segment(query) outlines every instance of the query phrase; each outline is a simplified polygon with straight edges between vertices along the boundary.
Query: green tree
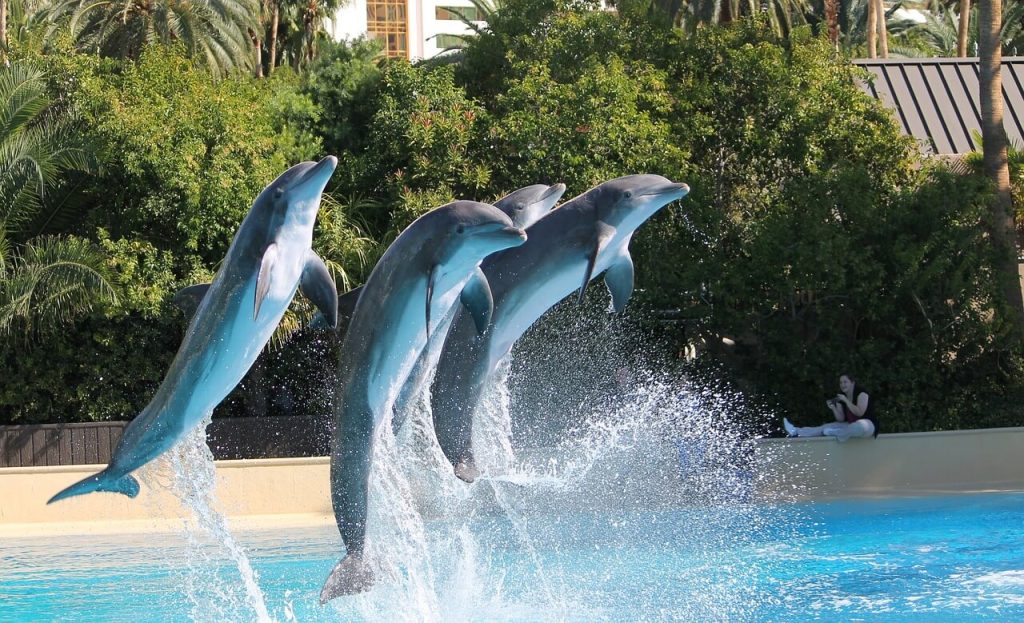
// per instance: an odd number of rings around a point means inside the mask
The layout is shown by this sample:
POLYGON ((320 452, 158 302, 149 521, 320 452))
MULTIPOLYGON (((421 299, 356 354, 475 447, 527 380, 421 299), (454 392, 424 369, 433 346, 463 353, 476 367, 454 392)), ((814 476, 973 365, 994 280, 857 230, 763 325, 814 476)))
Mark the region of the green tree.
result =
POLYGON ((69 30, 80 50, 118 58, 138 59, 147 45, 157 43, 167 45, 180 44, 189 55, 200 61, 216 75, 222 76, 236 69, 251 70, 255 65, 250 34, 259 30, 259 5, 257 0, 199 0, 186 2, 177 0, 161 0, 154 2, 139 2, 135 0, 123 0, 94 2, 90 0, 57 0, 47 9, 47 18, 52 23, 51 36, 61 27, 69 30))
POLYGON ((94 204, 104 209, 91 211, 88 225, 107 229, 113 238, 140 238, 182 257, 193 256, 210 266, 222 258, 238 225, 260 189, 293 163, 315 158, 320 152, 319 142, 307 129, 319 115, 308 99, 297 93, 297 83, 283 73, 270 81, 244 77, 216 82, 174 49, 155 46, 147 49, 137 63, 131 63, 113 70, 69 68, 80 73, 66 79, 79 87, 68 95, 81 111, 88 130, 85 137, 94 147, 105 169, 84 191, 94 204))
POLYGON ((1024 337, 1024 308, 1018 264, 1018 249, 1008 159, 1008 143, 1003 124, 1003 100, 1001 86, 1001 60, 1002 0, 989 0, 980 4, 979 11, 979 78, 984 166, 985 173, 995 187, 988 224, 993 246, 999 258, 997 269, 1003 288, 1005 311, 1016 328, 1017 339, 1024 337))
POLYGON ((74 237, 45 235, 48 214, 43 209, 52 194, 59 194, 64 175, 70 170, 84 170, 90 166, 78 140, 79 129, 70 113, 55 109, 46 92, 46 80, 42 71, 20 60, 0 69, 0 334, 23 333, 29 335, 65 323, 103 303, 117 300, 105 269, 103 254, 87 241, 74 237))
POLYGON ((490 181, 490 168, 485 162, 472 157, 470 146, 484 110, 455 84, 452 67, 415 67, 402 60, 393 60, 385 63, 380 80, 367 100, 369 121, 363 140, 353 140, 353 152, 345 153, 338 169, 348 172, 349 180, 339 177, 338 183, 350 193, 361 192, 391 208, 392 212, 362 215, 376 236, 390 238, 421 213, 458 197, 474 197, 484 192, 490 181))

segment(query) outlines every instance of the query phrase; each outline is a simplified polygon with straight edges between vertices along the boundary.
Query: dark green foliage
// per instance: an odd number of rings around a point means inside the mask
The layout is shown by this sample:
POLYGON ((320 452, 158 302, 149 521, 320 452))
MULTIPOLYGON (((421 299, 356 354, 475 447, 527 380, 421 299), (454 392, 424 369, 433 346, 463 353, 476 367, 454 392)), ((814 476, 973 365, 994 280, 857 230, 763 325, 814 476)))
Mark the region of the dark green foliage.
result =
POLYGON ((372 40, 360 40, 351 44, 335 43, 321 47, 319 56, 307 75, 303 89, 322 112, 322 122, 315 127, 322 140, 326 153, 339 154, 347 151, 358 152, 365 148, 367 138, 368 122, 374 111, 369 99, 377 88, 382 73, 378 67, 381 44, 372 40))
POLYGON ((16 424, 131 419, 146 405, 165 373, 184 333, 186 323, 181 313, 169 305, 169 298, 182 283, 175 278, 172 267, 175 262, 170 252, 160 252, 147 242, 111 241, 104 232, 100 232, 101 245, 108 255, 108 271, 113 274, 121 296, 117 305, 76 324, 69 330, 47 336, 45 340, 28 344, 11 341, 0 342, 0 369, 4 370, 6 380, 0 387, 0 422, 16 424))
POLYGON ((913 170, 914 148, 900 134, 889 114, 854 86, 855 70, 833 54, 824 41, 794 37, 788 47, 779 46, 755 24, 741 28, 700 33, 680 46, 672 82, 689 101, 677 123, 692 135, 692 164, 699 173, 684 208, 654 222, 639 234, 635 249, 646 303, 658 308, 682 308, 688 333, 680 339, 703 344, 706 360, 724 362, 731 375, 753 394, 768 397, 783 410, 810 425, 825 415, 821 401, 834 392, 839 373, 850 372, 874 392, 886 431, 971 427, 981 415, 972 399, 979 393, 992 393, 1010 372, 992 349, 1003 330, 993 322, 994 295, 988 246, 979 226, 984 209, 985 185, 976 179, 958 177, 935 167, 913 170))
MULTIPOLYGON (((643 332, 659 332, 658 351, 638 355, 648 363, 695 346, 702 353, 694 365, 747 391, 749 404, 778 409, 804 424, 817 424, 842 372, 852 373, 873 393, 885 431, 1021 424, 1020 403, 1024 361, 996 319, 1000 317, 989 248, 981 223, 989 190, 984 181, 922 162, 889 113, 857 88, 858 71, 826 42, 798 29, 783 39, 764 19, 683 34, 645 16, 643 3, 627 3, 621 15, 562 0, 514 0, 503 5, 453 64, 378 61, 369 43, 328 45, 302 80, 286 70, 263 82, 236 78, 216 84, 176 52, 153 47, 134 65, 71 54, 46 58, 57 101, 84 118, 102 173, 84 179, 82 213, 66 230, 92 238, 104 251, 120 298, 70 331, 27 350, 0 344, 0 365, 12 381, 0 388, 0 422, 130 417, 147 402, 179 343, 185 322, 166 302, 178 287, 209 279, 256 192, 291 163, 318 155, 321 142, 342 159, 318 223, 314 242, 345 291, 363 281, 385 245, 417 215, 454 198, 490 200, 526 184, 565 182, 570 197, 617 175, 651 172, 691 184, 691 195, 642 226, 632 244, 637 273, 636 308, 676 319, 672 324, 649 321, 643 332)), ((337 341, 305 330, 263 357, 218 413, 235 414, 328 413, 337 341)), ((555 318, 533 331, 543 343, 552 330, 590 330, 555 318)), ((598 313, 605 292, 591 287, 587 316, 598 313)))
POLYGON ((294 93, 287 102, 278 89, 294 89, 284 81, 260 82, 249 78, 217 82, 193 67, 192 63, 171 49, 150 47, 138 63, 126 65, 123 72, 82 76, 81 87, 71 94, 82 111, 105 171, 89 191, 96 204, 105 207, 92 213, 91 225, 108 228, 114 238, 138 236, 177 254, 195 254, 211 265, 222 257, 239 223, 261 188, 297 160, 308 159, 318 154, 319 146, 306 135, 281 122, 281 111, 295 109, 294 93))
MULTIPOLYGON (((319 142, 309 131, 318 121, 319 109, 298 90, 298 79, 284 71, 265 81, 241 78, 217 82, 175 50, 150 46, 138 63, 122 63, 71 53, 42 57, 55 100, 84 120, 78 133, 98 164, 96 173, 76 178, 76 218, 63 220, 68 230, 90 238, 104 256, 101 262, 117 293, 117 301, 101 306, 92 316, 55 335, 31 342, 13 341, 0 344, 0 358, 6 379, 0 394, 0 422, 63 421, 131 418, 148 402, 177 349, 187 322, 170 303, 171 296, 183 286, 209 281, 257 192, 293 163, 319 156, 319 142)), ((359 238, 346 233, 343 219, 326 226, 336 248, 355 245, 359 238)), ((348 257, 330 258, 337 269, 361 271, 363 267, 347 265, 348 257)))

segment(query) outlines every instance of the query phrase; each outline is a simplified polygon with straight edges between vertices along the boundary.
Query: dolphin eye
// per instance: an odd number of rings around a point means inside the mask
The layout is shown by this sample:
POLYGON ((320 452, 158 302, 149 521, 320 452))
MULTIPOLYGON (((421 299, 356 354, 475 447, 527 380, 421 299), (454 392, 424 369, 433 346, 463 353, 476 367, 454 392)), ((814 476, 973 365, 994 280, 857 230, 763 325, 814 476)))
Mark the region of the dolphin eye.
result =
POLYGON ((626 191, 624 194, 624 198, 629 199, 632 197, 632 192, 630 191, 626 191))
POLYGON ((465 231, 465 227, 464 226, 460 224, 456 229, 456 232, 461 235, 462 233, 463 235, 465 231))

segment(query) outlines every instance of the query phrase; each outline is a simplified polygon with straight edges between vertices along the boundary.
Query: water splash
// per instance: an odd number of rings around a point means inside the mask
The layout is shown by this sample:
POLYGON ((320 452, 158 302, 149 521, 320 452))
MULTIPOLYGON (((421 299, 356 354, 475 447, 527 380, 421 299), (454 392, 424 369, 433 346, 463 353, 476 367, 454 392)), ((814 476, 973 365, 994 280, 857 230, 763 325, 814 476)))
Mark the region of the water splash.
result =
POLYGON ((379 585, 355 599, 359 620, 476 621, 601 621, 605 620, 752 621, 758 612, 777 603, 777 597, 755 587, 768 570, 747 560, 770 533, 774 542, 794 519, 779 508, 750 502, 761 472, 750 435, 740 416, 743 397, 737 393, 674 376, 633 369, 629 388, 615 388, 608 400, 577 400, 573 424, 555 447, 529 447, 529 438, 513 444, 508 366, 504 367, 477 415, 474 442, 484 474, 475 484, 457 481, 434 438, 428 400, 420 399, 396 439, 387 424, 381 427, 371 481, 369 550, 379 567, 379 585), (638 603, 642 603, 623 618, 621 603, 638 603))
POLYGON ((190 605, 190 619, 195 622, 212 622, 254 620, 260 623, 273 623, 259 584, 259 578, 248 557, 231 532, 224 514, 218 510, 215 492, 216 476, 213 455, 206 443, 205 429, 211 418, 208 413, 201 425, 197 426, 167 453, 155 470, 148 471, 144 476, 149 486, 167 488, 191 515, 184 520, 183 533, 186 542, 185 567, 181 575, 182 592, 190 605), (235 578, 226 567, 234 566, 238 574, 235 578))

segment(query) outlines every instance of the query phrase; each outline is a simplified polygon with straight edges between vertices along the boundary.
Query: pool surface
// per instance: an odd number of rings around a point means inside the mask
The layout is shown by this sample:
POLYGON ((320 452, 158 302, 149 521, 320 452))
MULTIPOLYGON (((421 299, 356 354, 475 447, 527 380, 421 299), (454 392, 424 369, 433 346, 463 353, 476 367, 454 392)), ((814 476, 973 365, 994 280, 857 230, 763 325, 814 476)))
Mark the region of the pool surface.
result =
POLYGON ((425 522, 421 560, 388 573, 369 594, 339 599, 321 608, 317 601, 321 584, 339 556, 341 544, 333 527, 236 534, 259 580, 247 589, 239 565, 220 544, 185 534, 31 538, 0 540, 0 621, 254 621, 262 608, 275 621, 870 621, 915 622, 1024 621, 1024 493, 918 498, 855 500, 774 506, 728 504, 700 509, 565 513, 486 514, 425 522))

